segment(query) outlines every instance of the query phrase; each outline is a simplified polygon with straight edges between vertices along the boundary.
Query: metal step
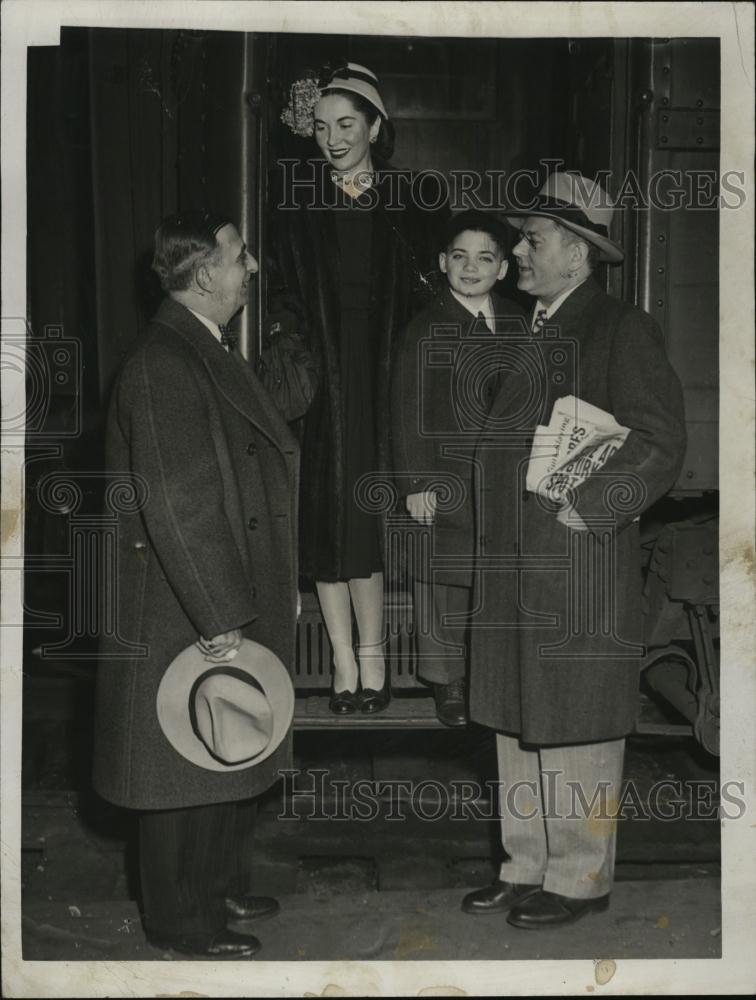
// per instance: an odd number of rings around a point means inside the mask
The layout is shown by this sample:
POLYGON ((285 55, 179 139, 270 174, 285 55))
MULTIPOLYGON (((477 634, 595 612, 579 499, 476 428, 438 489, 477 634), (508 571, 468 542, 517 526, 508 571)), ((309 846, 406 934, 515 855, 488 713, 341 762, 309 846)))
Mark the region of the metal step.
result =
POLYGON ((410 697, 393 697, 387 708, 382 712, 371 715, 364 715, 359 712, 349 715, 336 715, 329 710, 329 694, 325 692, 296 698, 294 720, 294 730, 348 729, 352 730, 368 728, 385 730, 406 729, 443 729, 448 728, 439 721, 435 712, 435 703, 432 696, 410 697))
MULTIPOLYGON (((314 730, 357 730, 368 729, 395 730, 412 729, 441 730, 450 728, 441 723, 436 716, 434 700, 430 692, 402 693, 393 697, 388 707, 382 712, 372 715, 358 713, 337 716, 329 710, 329 692, 322 691, 295 698, 294 729, 299 731, 314 730)), ((639 716, 634 731, 638 735, 692 736, 693 728, 689 723, 681 724, 666 720, 658 705, 644 694, 641 699, 639 716)))

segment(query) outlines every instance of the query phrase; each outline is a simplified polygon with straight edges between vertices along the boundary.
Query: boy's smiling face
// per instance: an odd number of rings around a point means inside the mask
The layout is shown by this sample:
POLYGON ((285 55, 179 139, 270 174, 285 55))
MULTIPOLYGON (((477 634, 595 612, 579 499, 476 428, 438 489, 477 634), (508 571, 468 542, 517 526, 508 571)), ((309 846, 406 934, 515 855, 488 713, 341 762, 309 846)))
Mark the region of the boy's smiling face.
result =
POLYGON ((459 295, 474 298, 481 298, 487 295, 497 281, 506 275, 508 264, 496 242, 486 232, 474 230, 464 230, 455 236, 447 251, 439 254, 439 266, 441 271, 446 274, 451 288, 459 295))

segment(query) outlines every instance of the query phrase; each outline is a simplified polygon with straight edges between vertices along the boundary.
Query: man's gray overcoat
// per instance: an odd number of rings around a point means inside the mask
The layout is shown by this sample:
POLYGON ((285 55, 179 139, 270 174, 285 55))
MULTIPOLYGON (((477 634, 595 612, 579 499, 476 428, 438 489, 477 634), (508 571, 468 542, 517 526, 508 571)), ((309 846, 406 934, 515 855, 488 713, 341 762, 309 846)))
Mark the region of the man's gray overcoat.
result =
POLYGON ((261 765, 227 773, 205 770, 185 760, 164 738, 156 717, 156 695, 163 672, 176 655, 202 635, 208 638, 235 628, 273 650, 289 668, 293 664, 297 592, 297 521, 298 445, 244 358, 227 352, 192 312, 170 299, 165 301, 122 367, 112 400, 107 431, 107 466, 111 473, 130 473, 140 478, 148 495, 140 510, 120 516, 117 555, 117 627, 120 638, 142 645, 141 654, 108 658, 118 647, 104 639, 97 686, 94 783, 99 794, 118 805, 141 809, 170 809, 237 800, 257 795, 275 783, 279 769, 291 766, 291 736, 261 765))
POLYGON ((686 440, 681 386, 665 355, 661 332, 651 317, 638 308, 607 296, 591 277, 567 298, 548 323, 559 330, 512 346, 476 455, 480 472, 476 501, 478 554, 472 627, 470 713, 473 720, 536 745, 572 744, 621 738, 633 728, 637 712, 642 629, 640 550, 637 517, 674 484, 683 460, 686 440), (557 521, 556 510, 525 489, 525 477, 535 424, 548 424, 555 399, 572 394, 610 413, 631 433, 603 468, 576 490, 575 508, 595 529, 588 533, 575 532, 557 521))

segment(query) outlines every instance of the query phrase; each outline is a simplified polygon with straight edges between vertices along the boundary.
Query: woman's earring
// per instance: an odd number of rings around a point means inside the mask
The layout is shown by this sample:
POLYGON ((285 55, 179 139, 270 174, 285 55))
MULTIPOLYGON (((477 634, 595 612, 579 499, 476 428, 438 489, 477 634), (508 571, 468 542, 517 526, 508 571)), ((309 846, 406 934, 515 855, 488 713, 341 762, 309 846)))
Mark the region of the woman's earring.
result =
POLYGON ((370 143, 373 144, 376 142, 377 138, 377 136, 371 136, 369 140, 370 143))

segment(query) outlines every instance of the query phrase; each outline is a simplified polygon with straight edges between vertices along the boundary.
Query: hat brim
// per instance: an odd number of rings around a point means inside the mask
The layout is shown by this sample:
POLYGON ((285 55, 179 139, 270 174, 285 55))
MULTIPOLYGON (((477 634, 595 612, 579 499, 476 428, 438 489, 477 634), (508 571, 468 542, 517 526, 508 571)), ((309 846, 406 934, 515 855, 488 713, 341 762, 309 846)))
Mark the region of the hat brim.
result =
POLYGON ((612 240, 567 219, 557 211, 553 211, 533 209, 529 211, 515 212, 507 212, 504 217, 509 224, 518 229, 522 228, 525 219, 529 217, 539 217, 550 218, 579 235, 587 242, 598 248, 600 252, 600 261, 608 263, 620 263, 625 259, 624 251, 612 240))
POLYGON ((382 100, 375 87, 360 80, 336 78, 320 89, 322 96, 326 96, 330 93, 337 90, 352 92, 361 96, 371 104, 381 115, 386 120, 390 119, 382 100))
POLYGON ((252 640, 244 638, 235 658, 228 661, 229 665, 247 672, 260 684, 272 708, 273 725, 269 743, 259 755, 238 764, 227 765, 213 757, 192 728, 188 702, 191 690, 196 680, 210 668, 217 665, 207 661, 195 644, 184 650, 171 662, 162 678, 157 695, 156 704, 158 721, 166 739, 179 754, 191 763, 206 770, 221 772, 237 771, 251 768, 261 763, 273 754, 289 732, 294 715, 295 695, 290 675, 282 662, 270 649, 252 640))

